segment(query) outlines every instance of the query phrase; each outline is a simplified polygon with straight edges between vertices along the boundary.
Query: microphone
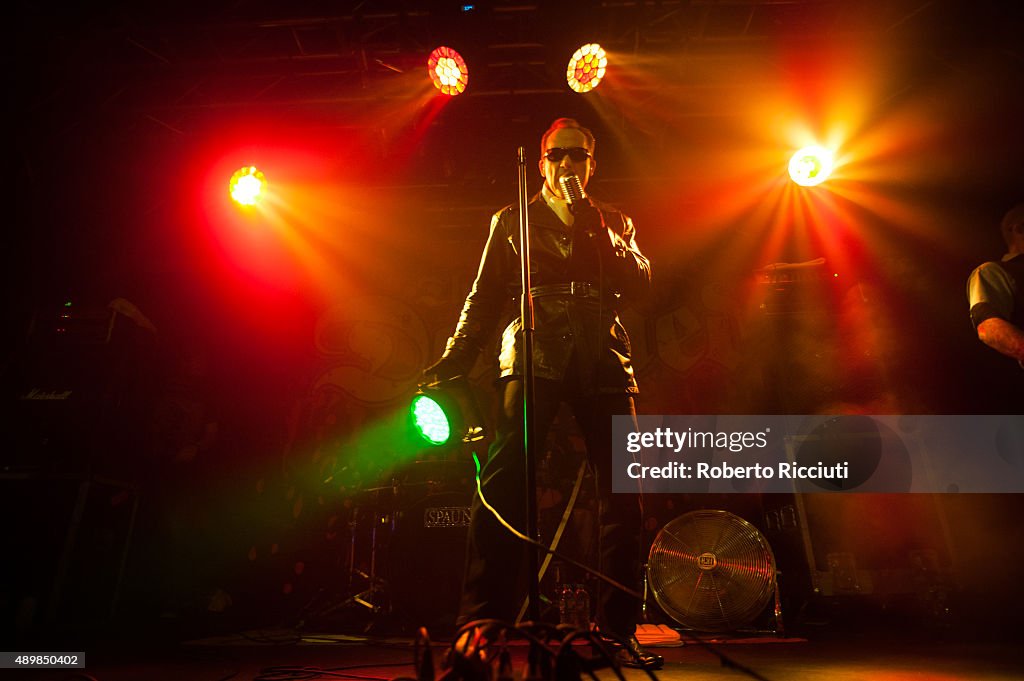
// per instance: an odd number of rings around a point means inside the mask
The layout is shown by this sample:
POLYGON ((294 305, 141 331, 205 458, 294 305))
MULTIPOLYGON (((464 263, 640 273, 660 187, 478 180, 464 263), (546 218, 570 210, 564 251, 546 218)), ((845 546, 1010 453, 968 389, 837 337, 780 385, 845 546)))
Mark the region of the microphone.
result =
POLYGON ((575 213, 576 207, 583 204, 586 197, 582 184, 578 176, 574 174, 569 174, 559 178, 559 182, 561 186, 564 197, 569 204, 571 210, 575 213))

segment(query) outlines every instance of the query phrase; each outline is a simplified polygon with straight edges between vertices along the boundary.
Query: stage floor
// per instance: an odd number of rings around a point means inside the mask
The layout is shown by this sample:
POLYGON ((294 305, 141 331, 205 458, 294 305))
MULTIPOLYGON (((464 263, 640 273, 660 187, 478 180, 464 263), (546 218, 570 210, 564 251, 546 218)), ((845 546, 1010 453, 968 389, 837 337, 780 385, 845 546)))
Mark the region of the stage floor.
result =
MULTIPOLYGON (((902 636, 895 632, 843 633, 828 632, 799 639, 770 637, 722 638, 705 646, 690 641, 681 647, 656 648, 667 662, 655 675, 666 681, 709 681, 760 678, 772 681, 1010 681, 1024 678, 1024 658, 1013 636, 1004 630, 989 641, 966 641, 945 631, 933 636, 916 632, 902 636)), ((21 678, 43 681, 283 681, 287 679, 348 678, 370 681, 415 677, 413 641, 408 638, 367 638, 328 633, 302 634, 281 630, 258 630, 165 646, 97 645, 86 652, 87 668, 78 672, 43 670, 23 672, 21 678)), ((512 645, 513 659, 518 678, 526 661, 526 645, 512 645)), ((431 645, 437 670, 448 644, 436 641, 431 645)), ((625 679, 650 678, 641 670, 625 669, 625 679)), ((599 679, 616 678, 610 668, 596 672, 599 679)), ((19 678, 16 672, 0 672, 0 678, 19 678)))

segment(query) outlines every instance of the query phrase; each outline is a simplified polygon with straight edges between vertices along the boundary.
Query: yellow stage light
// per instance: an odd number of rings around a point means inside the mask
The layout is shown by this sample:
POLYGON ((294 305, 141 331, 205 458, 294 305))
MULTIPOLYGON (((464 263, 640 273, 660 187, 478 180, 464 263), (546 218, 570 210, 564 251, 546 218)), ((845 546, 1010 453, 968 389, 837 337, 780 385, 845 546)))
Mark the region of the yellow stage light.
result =
POLYGON ((231 178, 229 184, 229 193, 233 200, 244 206, 252 206, 262 199, 265 194, 267 184, 264 174, 254 166, 240 168, 231 178))
POLYGON ((428 71, 434 86, 444 94, 452 96, 458 95, 465 91, 468 83, 468 66, 460 54, 450 47, 442 46, 433 50, 428 59, 428 71))
POLYGON ((792 156, 789 165, 790 176, 793 181, 802 186, 814 186, 826 181, 833 168, 833 155, 831 151, 818 145, 812 145, 801 149, 792 156))
POLYGON ((585 93, 597 87, 603 78, 607 69, 608 59, 605 51, 598 43, 589 43, 577 49, 570 59, 567 68, 567 81, 571 89, 580 93, 585 93))

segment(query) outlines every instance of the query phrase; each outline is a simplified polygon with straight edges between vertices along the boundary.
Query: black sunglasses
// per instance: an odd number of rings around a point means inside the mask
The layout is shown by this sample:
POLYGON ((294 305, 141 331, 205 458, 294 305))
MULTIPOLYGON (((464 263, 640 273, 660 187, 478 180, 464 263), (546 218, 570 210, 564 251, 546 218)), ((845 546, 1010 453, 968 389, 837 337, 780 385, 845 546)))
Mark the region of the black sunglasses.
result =
POLYGON ((587 149, 579 147, 567 148, 554 147, 547 150, 543 157, 548 161, 556 163, 560 162, 568 155, 571 160, 577 163, 582 162, 591 157, 591 153, 587 149))

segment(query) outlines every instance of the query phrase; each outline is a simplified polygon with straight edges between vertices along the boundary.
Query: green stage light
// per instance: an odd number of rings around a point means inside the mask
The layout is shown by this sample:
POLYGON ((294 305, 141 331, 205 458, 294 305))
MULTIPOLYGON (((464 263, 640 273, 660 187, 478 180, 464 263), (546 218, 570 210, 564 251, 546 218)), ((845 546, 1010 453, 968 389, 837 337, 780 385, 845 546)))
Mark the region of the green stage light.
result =
POLYGON ((428 444, 434 446, 446 445, 457 439, 463 442, 472 442, 484 438, 484 422, 470 385, 465 376, 457 376, 453 378, 421 386, 410 405, 410 419, 413 430, 428 444))
POLYGON ((414 398, 410 407, 413 425, 418 434, 429 444, 437 446, 446 444, 451 437, 452 428, 449 418, 441 404, 431 396, 424 394, 418 394, 414 398))

